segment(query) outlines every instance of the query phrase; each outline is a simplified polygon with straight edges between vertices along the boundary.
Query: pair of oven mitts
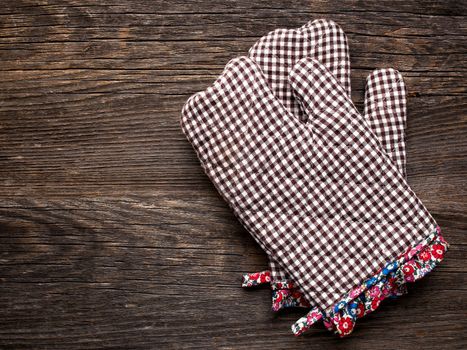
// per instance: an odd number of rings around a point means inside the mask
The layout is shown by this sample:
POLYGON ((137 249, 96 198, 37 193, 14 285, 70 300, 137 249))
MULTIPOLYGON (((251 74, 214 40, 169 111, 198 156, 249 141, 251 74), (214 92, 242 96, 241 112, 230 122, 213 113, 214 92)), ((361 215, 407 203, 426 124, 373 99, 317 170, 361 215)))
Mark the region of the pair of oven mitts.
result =
POLYGON ((296 30, 279 29, 260 39, 250 50, 248 56, 231 60, 213 85, 191 97, 183 107, 181 123, 182 129, 195 150, 204 170, 237 217, 268 255, 270 262, 270 271, 244 275, 244 287, 269 282, 273 290, 273 310, 291 306, 310 307, 311 311, 292 326, 294 334, 300 334, 321 319, 327 328, 343 336, 351 332, 357 319, 377 308, 383 299, 403 294, 407 283, 421 278, 442 260, 447 246, 435 221, 407 183, 405 176, 405 85, 399 73, 391 68, 374 71, 367 79, 364 116, 357 111, 350 98, 350 74, 349 53, 346 36, 340 27, 332 21, 315 20, 296 30))

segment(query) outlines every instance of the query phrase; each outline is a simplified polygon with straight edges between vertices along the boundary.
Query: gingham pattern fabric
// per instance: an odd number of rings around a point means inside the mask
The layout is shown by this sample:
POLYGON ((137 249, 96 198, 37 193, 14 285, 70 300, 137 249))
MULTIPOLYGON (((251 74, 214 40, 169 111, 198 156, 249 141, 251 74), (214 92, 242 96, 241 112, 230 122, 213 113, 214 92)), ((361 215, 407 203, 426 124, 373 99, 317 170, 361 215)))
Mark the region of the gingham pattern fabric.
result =
MULTIPOLYGON (((347 94, 351 97, 349 48, 346 35, 339 25, 332 21, 324 19, 316 19, 297 29, 278 29, 269 33, 257 41, 249 51, 248 56, 255 61, 262 70, 271 90, 289 112, 301 120, 306 122, 306 117, 293 95, 293 91, 288 81, 288 76, 291 69, 298 60, 309 57, 320 61, 336 78, 347 94)), ((368 77, 365 107, 365 117, 387 151, 400 167, 401 172, 405 175, 405 141, 404 137, 405 117, 405 87, 402 78, 398 72, 391 69, 376 70, 368 77)), ((269 265, 271 282, 273 289, 281 285, 291 285, 290 278, 274 259, 269 259, 269 265)), ((299 306, 300 303, 273 295, 273 310, 278 310, 284 305, 299 306)), ((244 285, 248 286, 248 278, 255 274, 246 274, 244 285)))
POLYGON ((278 29, 261 38, 249 51, 248 56, 255 61, 262 70, 272 91, 290 113, 305 121, 307 117, 293 97, 293 92, 288 80, 289 71, 297 61, 306 57, 315 58, 328 68, 335 76, 349 96, 351 92, 349 50, 346 36, 342 29, 333 21, 322 19, 316 19, 297 29, 278 29))
POLYGON ((406 91, 404 82, 400 73, 393 69, 381 69, 375 71, 368 76, 366 83, 366 90, 364 114, 369 125, 381 142, 384 148, 398 167, 402 175, 406 176, 405 128, 406 126, 406 91))
POLYGON ((211 87, 189 99, 183 108, 181 124, 184 132, 196 151, 204 170, 239 219, 256 240, 281 264, 298 284, 309 300, 313 300, 323 309, 330 307, 352 288, 436 229, 436 223, 410 188, 362 117, 357 112, 332 74, 315 60, 301 60, 290 73, 290 81, 295 91, 295 96, 310 117, 310 123, 304 124, 288 113, 269 88, 260 68, 250 59, 243 57, 231 61, 221 76, 211 87))

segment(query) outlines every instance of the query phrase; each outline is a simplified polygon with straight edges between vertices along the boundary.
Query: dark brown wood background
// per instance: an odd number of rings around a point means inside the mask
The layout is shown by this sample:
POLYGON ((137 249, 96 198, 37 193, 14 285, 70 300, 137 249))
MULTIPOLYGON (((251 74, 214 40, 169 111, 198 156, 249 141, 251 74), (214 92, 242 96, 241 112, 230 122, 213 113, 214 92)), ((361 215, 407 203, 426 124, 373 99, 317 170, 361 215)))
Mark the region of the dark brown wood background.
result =
POLYGON ((4 349, 78 349, 97 348, 160 349, 169 348, 282 349, 286 348, 321 349, 466 349, 467 116, 466 112, 467 32, 466 1, 216 1, 116 1, 106 0, 52 1, 3 0, 0 7, 0 347, 4 349), (411 288, 411 295, 384 304, 379 311, 362 320, 351 337, 340 341, 320 327, 297 339, 288 328, 304 311, 283 312, 275 316, 271 311, 268 289, 246 291, 240 288, 240 273, 266 268, 266 257, 243 229, 204 176, 193 151, 180 130, 178 120, 182 105, 189 96, 212 82, 229 59, 242 54, 261 36, 278 27, 297 27, 312 19, 325 17, 337 21, 348 34, 351 52, 354 99, 361 108, 365 76, 374 68, 395 67, 403 73, 409 90, 408 151, 408 180, 439 222, 451 247, 445 261, 434 273, 411 288))

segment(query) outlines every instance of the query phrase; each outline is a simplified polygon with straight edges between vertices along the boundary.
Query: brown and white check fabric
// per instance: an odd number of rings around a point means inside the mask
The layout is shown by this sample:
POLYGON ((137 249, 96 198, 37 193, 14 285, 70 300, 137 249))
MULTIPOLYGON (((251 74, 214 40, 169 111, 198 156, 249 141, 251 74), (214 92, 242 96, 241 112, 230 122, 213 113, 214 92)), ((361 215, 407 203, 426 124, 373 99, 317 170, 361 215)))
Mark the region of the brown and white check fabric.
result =
POLYGON ((257 241, 261 242, 267 253, 281 264, 298 284, 307 297, 323 309, 330 307, 353 287, 359 285, 387 262, 391 261, 435 230, 436 224, 385 151, 374 133, 354 108, 344 90, 327 69, 314 60, 300 60, 289 76, 296 98, 310 120, 306 125, 290 114, 275 96, 257 64, 249 58, 243 57, 230 61, 221 76, 212 86, 189 99, 183 108, 181 123, 184 132, 196 151, 204 170, 239 219, 257 241))
MULTIPOLYGON (((351 93, 349 48, 346 35, 340 26, 332 21, 324 19, 312 20, 298 29, 278 29, 269 33, 257 41, 249 51, 248 56, 255 61, 262 70, 271 90, 289 112, 302 121, 306 121, 307 117, 294 97, 292 88, 288 81, 288 77, 291 69, 298 60, 309 57, 318 60, 334 75, 349 97, 351 93)), ((405 175, 405 140, 404 136, 405 120, 405 87, 401 76, 397 71, 390 69, 382 69, 373 72, 367 79, 367 86, 364 116, 388 153, 399 166, 401 172, 405 175)), ((269 264, 272 282, 287 282, 289 278, 284 270, 271 258, 269 264)))
POLYGON ((369 125, 381 142, 383 147, 393 160, 398 167, 402 175, 406 177, 406 162, 405 139, 406 115, 406 91, 404 82, 402 76, 397 70, 391 69, 378 69, 368 76, 366 83, 366 90, 364 114, 369 125))
POLYGON ((297 29, 278 29, 271 32, 257 41, 249 51, 248 56, 257 63, 262 70, 271 90, 289 112, 298 117, 303 121, 307 118, 294 98, 292 88, 288 81, 289 72, 295 63, 299 60, 307 57, 311 57, 319 61, 331 71, 349 96, 351 91, 349 50, 346 36, 341 27, 331 20, 317 19, 308 23, 297 29))

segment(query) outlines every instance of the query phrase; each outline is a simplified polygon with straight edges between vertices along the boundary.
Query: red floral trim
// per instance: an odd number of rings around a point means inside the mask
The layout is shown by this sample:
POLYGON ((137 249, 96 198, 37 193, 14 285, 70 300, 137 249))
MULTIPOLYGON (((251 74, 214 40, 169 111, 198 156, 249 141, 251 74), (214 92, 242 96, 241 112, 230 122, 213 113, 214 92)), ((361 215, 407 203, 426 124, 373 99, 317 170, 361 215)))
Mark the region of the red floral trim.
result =
POLYGON ((254 287, 269 283, 272 290, 272 311, 278 311, 285 308, 294 307, 309 308, 310 305, 303 295, 295 286, 293 282, 285 280, 286 281, 272 281, 272 279, 270 271, 261 271, 263 272, 249 273, 243 275, 242 287, 248 288, 249 287, 254 287))
POLYGON ((253 287, 272 282, 271 281, 271 275, 270 271, 263 271, 261 272, 253 273, 249 273, 243 274, 242 288, 243 287, 253 287))
POLYGON ((289 282, 285 284, 278 282, 280 283, 271 283, 272 291, 272 310, 276 312, 282 309, 287 308, 294 307, 309 308, 310 306, 309 302, 304 298, 303 294, 299 291, 289 282), (283 289, 279 289, 279 287, 284 285, 287 287, 283 289))
MULTIPOLYGON (((443 260, 448 244, 442 236, 439 227, 418 245, 410 249, 396 260, 389 263, 376 274, 361 285, 350 291, 344 299, 325 312, 321 312, 324 325, 330 330, 342 337, 349 335, 354 328, 357 319, 377 309, 384 299, 401 295, 406 293, 406 284, 420 279, 430 272, 443 260)), ((306 331, 318 320, 315 307, 308 315, 298 320, 292 327, 294 334, 299 335, 306 331)))
POLYGON ((337 325, 337 327, 339 331, 340 334, 345 336, 351 333, 354 327, 355 323, 354 323, 352 318, 350 317, 342 317, 339 321, 337 325))

